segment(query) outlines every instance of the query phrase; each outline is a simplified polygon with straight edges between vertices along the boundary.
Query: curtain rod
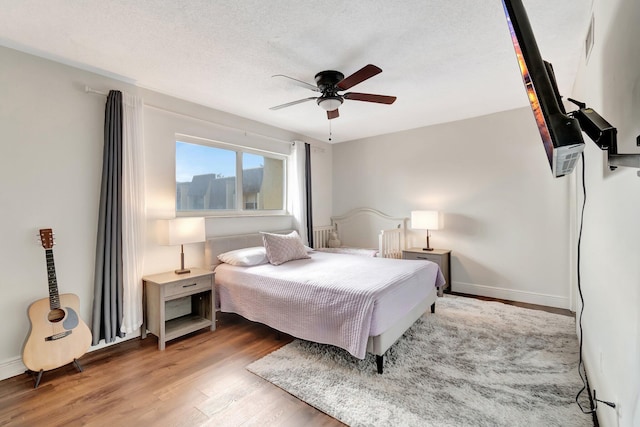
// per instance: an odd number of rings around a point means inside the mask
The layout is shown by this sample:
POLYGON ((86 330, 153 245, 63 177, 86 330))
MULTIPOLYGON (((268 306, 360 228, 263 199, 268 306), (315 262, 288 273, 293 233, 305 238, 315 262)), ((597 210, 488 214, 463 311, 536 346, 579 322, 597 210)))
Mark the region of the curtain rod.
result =
POLYGON ((92 88, 87 85, 85 85, 84 88, 85 93, 89 93, 96 94, 104 96, 108 96, 108 93, 96 90, 92 88))
MULTIPOLYGON (((238 128, 231 126, 225 125, 206 119, 195 117, 168 109, 167 108, 145 103, 144 106, 172 114, 182 116, 194 120, 202 121, 208 123, 212 124, 219 127, 228 129, 243 133, 246 136, 252 135, 267 139, 273 140, 282 143, 291 144, 292 142, 281 139, 274 137, 261 134, 253 132, 248 132, 238 128)), ((85 85, 84 89, 85 93, 98 94, 96 95, 108 96, 108 93, 97 90, 85 85)), ((324 150, 318 147, 318 148, 324 152, 324 150)))

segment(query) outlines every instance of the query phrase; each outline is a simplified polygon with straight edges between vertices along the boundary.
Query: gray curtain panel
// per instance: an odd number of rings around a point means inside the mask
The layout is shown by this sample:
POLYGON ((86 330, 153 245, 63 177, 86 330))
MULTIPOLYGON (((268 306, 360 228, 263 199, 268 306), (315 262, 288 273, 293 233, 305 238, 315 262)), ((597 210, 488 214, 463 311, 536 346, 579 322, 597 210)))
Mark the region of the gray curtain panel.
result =
POLYGON ((122 258, 122 139, 123 131, 122 92, 111 90, 108 95, 105 110, 103 165, 97 236, 97 241, 94 284, 94 294, 92 328, 93 340, 92 345, 98 344, 100 340, 104 339, 106 343, 113 342, 117 336, 123 337, 125 334, 120 331, 123 314, 123 281, 122 258))
POLYGON ((312 197, 311 164, 311 147, 309 143, 305 143, 305 178, 306 194, 307 226, 308 243, 310 247, 314 248, 313 235, 312 207, 312 197))

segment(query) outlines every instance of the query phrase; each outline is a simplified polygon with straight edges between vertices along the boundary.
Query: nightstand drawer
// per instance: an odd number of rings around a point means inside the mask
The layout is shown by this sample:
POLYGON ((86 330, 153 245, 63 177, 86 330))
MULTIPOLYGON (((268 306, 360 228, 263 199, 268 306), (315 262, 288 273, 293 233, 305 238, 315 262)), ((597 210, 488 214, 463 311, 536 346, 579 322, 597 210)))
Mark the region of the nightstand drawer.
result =
POLYGON ((427 260, 435 263, 440 265, 441 264, 442 256, 440 255, 423 254, 413 253, 405 253, 404 256, 405 259, 414 260, 427 260))
POLYGON ((182 280, 167 284, 165 287, 165 298, 185 294, 192 294, 201 291, 211 290, 211 279, 210 275, 205 277, 200 277, 182 280))

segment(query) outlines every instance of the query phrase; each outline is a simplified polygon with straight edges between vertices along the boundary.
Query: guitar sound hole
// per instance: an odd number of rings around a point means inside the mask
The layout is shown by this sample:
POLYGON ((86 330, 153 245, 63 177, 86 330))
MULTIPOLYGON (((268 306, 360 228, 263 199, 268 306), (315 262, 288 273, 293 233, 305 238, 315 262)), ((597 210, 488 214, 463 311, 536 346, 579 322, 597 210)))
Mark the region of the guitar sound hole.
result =
POLYGON ((48 320, 51 322, 55 323, 60 321, 64 319, 65 315, 65 314, 64 310, 60 309, 54 309, 49 312, 48 316, 48 320))

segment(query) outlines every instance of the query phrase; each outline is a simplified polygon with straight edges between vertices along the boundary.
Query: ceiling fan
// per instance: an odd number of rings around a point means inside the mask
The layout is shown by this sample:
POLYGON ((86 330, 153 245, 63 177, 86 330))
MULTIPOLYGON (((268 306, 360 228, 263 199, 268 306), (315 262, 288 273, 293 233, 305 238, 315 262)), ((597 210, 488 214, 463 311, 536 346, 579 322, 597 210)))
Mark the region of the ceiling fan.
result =
POLYGON ((275 75, 272 77, 284 77, 301 86, 320 93, 319 97, 310 97, 272 107, 269 110, 277 110, 312 100, 316 100, 317 104, 323 109, 327 111, 327 118, 330 120, 339 117, 339 113, 338 109, 345 100, 352 100, 385 104, 391 104, 397 100, 395 96, 378 95, 374 94, 351 92, 340 94, 338 92, 346 90, 382 72, 382 68, 369 64, 345 78, 342 72, 331 70, 321 71, 315 75, 316 86, 311 84, 285 75, 275 75))

